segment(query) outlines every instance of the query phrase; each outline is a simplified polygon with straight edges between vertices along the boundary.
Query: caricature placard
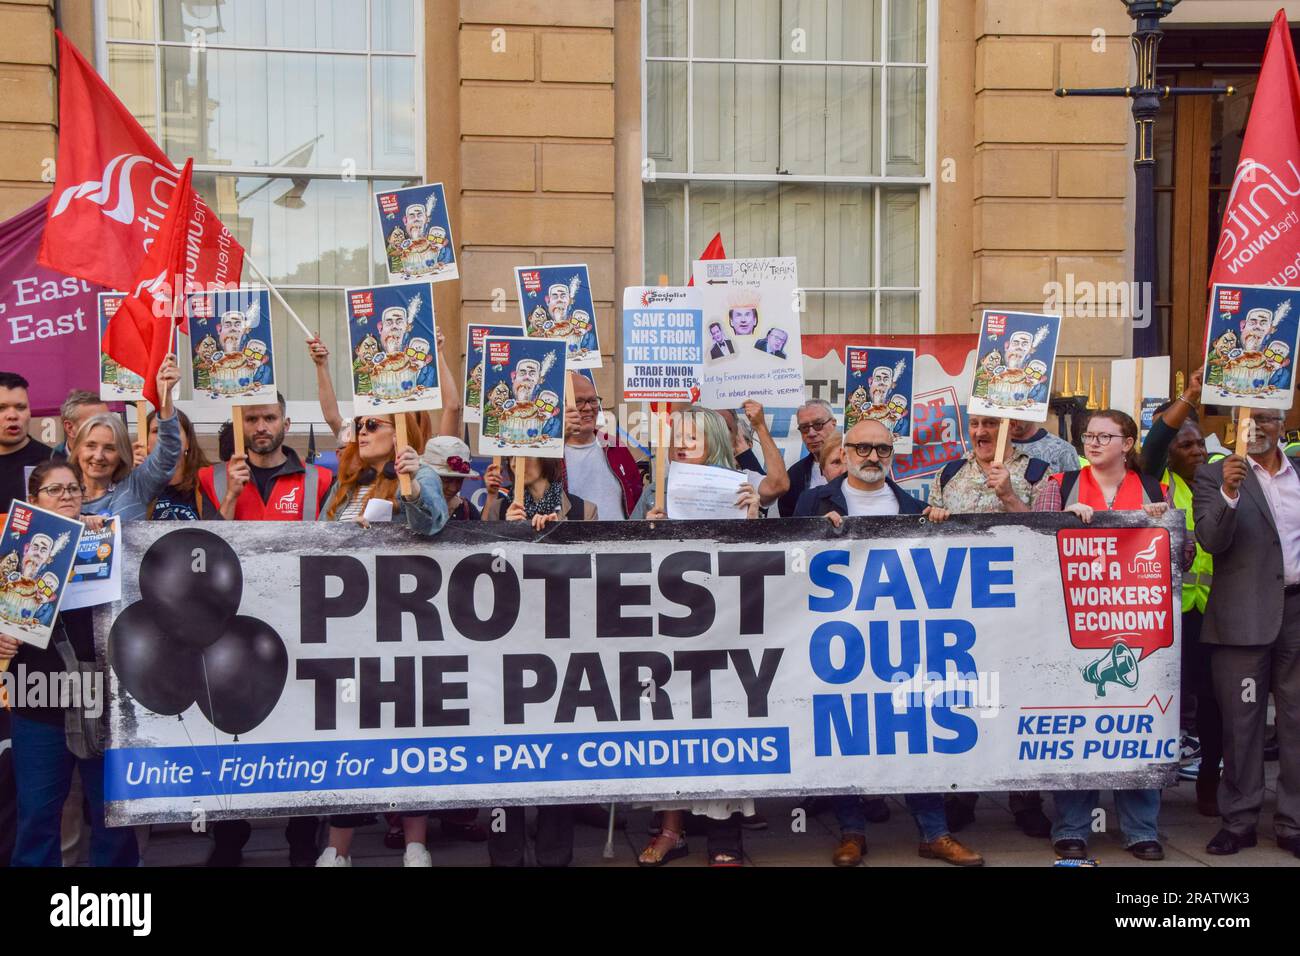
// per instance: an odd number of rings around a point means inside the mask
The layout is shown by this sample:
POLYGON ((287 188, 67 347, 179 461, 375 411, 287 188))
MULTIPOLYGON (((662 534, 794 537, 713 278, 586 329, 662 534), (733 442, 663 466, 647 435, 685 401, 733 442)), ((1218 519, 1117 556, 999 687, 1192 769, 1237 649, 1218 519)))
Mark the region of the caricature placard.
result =
POLYGON ((623 344, 623 401, 695 401, 699 396, 705 340, 702 333, 702 297, 697 287, 637 286, 624 289, 622 330, 623 344))
POLYGON ((47 647, 71 573, 83 526, 79 521, 15 500, 10 509, 0 537, 0 633, 40 648, 47 647))
POLYGON ((569 369, 599 368, 602 364, 588 267, 584 264, 515 267, 515 275, 525 335, 534 338, 562 341, 567 344, 567 364, 569 369))
POLYGON ((875 419, 895 434, 894 447, 897 454, 910 454, 912 447, 911 417, 913 402, 913 377, 916 361, 915 349, 847 346, 845 350, 845 377, 844 381, 845 409, 844 432, 864 420, 875 419))
POLYGON ((805 400, 797 273, 795 257, 695 261, 694 284, 703 295, 705 348, 700 403, 710 408, 735 409, 751 397, 764 404, 778 407, 799 405, 805 400))
POLYGON ((451 226, 442 183, 433 183, 376 193, 375 197, 383 239, 389 281, 393 283, 416 281, 440 282, 459 278, 451 226))
POLYGON ((354 411, 359 415, 367 413, 390 413, 436 409, 442 406, 437 361, 435 320, 431 283, 424 282, 349 289, 345 290, 354 395, 354 411))
POLYGON ((1060 328, 1060 318, 1056 316, 984 310, 972 393, 968 406, 968 414, 1041 422, 1046 421, 1060 328))
POLYGON ((564 457, 563 413, 566 366, 563 342, 514 336, 485 338, 483 345, 485 359, 480 426, 479 453, 486 456, 564 457))
POLYGON ((522 335, 522 329, 518 326, 508 326, 471 323, 466 326, 466 356, 464 382, 464 421, 469 424, 481 422, 482 389, 484 372, 482 344, 485 337, 509 337, 522 335))
POLYGON ((275 403, 277 391, 269 294, 266 289, 249 289, 196 293, 186 296, 192 380, 192 401, 202 407, 275 403))
POLYGON ((1268 286, 1215 284, 1211 290, 1210 311, 1207 330, 1202 401, 1207 405, 1243 406, 1289 410, 1295 384, 1294 361, 1300 328, 1300 289, 1268 286))
POLYGON ((106 292, 98 294, 99 365, 99 393, 101 400, 116 402, 136 402, 144 400, 143 391, 144 380, 140 375, 122 366, 103 351, 103 341, 108 322, 114 315, 125 297, 125 293, 115 292, 106 292))

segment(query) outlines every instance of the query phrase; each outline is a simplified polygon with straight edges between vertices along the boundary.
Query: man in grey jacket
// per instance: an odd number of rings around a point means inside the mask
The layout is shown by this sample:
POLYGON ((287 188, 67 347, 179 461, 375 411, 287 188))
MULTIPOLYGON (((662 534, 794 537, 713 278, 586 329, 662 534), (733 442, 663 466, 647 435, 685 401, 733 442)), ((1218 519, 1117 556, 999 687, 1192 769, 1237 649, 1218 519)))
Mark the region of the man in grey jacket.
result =
POLYGON ((1232 456, 1201 468, 1194 477, 1195 538, 1214 558, 1214 579, 1204 616, 1202 642, 1212 647, 1212 679, 1224 720, 1224 767, 1218 797, 1223 826, 1206 847, 1209 854, 1228 855, 1256 845, 1256 830, 1264 794, 1264 743, 1268 694, 1274 693, 1281 758, 1274 826, 1276 845, 1300 857, 1300 476, 1295 461, 1283 455, 1279 445, 1284 415, 1275 409, 1254 411, 1247 457, 1232 456))

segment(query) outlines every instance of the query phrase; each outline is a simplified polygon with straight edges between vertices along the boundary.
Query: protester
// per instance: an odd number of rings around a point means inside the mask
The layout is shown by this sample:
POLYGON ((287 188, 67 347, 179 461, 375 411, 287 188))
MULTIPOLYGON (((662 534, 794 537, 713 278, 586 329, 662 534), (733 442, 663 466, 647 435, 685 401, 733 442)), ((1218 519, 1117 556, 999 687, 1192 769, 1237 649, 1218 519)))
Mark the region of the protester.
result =
POLYGON ((843 446, 843 434, 837 429, 830 434, 825 441, 817 457, 818 468, 827 482, 832 481, 846 472, 845 453, 843 446))
POLYGON ((31 438, 28 432, 31 415, 28 395, 29 383, 23 376, 12 372, 0 372, 0 510, 7 512, 13 500, 25 500, 27 469, 49 458, 53 452, 51 448, 31 438))
POLYGON ((171 387, 180 377, 174 356, 168 355, 157 374, 157 386, 162 406, 159 412, 158 443, 138 467, 134 467, 134 452, 122 419, 112 414, 92 416, 80 425, 70 447, 69 459, 86 489, 81 506, 84 514, 115 515, 124 521, 147 519, 152 503, 170 482, 181 455, 180 425, 172 401, 171 387))
POLYGON ((245 438, 245 455, 233 455, 226 465, 205 467, 199 473, 199 484, 208 501, 219 504, 221 516, 229 520, 264 520, 315 521, 329 497, 333 476, 328 469, 314 464, 305 465, 295 450, 285 442, 291 425, 283 396, 277 393, 277 403, 236 407, 233 412, 241 415, 245 438))
POLYGON ((827 438, 837 427, 837 418, 829 403, 821 399, 812 399, 800 406, 796 413, 796 425, 807 453, 788 470, 789 487, 778 503, 778 511, 781 517, 789 517, 794 515, 800 497, 805 491, 825 485, 826 481, 818 466, 817 457, 827 438))
POLYGON ((481 512, 468 499, 461 496, 464 479, 481 477, 471 466, 471 455, 469 447, 458 438, 447 436, 436 436, 429 439, 424 448, 423 460, 441 479, 442 489, 450 520, 467 520, 476 521, 481 519, 481 512))
POLYGON ((1064 439, 1049 432, 1038 423, 1013 418, 1009 423, 1009 436, 1017 450, 1032 458, 1045 462, 1053 473, 1062 473, 1077 470, 1084 461, 1072 444, 1064 439))
POLYGON ((82 423, 96 415, 108 414, 110 410, 108 404, 101 399, 97 393, 79 389, 72 389, 60 407, 60 415, 63 432, 63 441, 52 450, 53 457, 67 458, 67 449, 82 423))
MULTIPOLYGON (((732 447, 731 437, 724 418, 717 411, 690 404, 674 414, 678 420, 674 427, 675 443, 669 460, 692 464, 705 464, 739 471, 732 447), (686 434, 685 445, 678 432, 686 434)), ((747 484, 756 490, 760 509, 771 507, 789 488, 789 479, 782 456, 768 430, 762 405, 751 399, 745 402, 742 410, 753 426, 771 470, 766 474, 754 471, 744 471, 747 484)), ((631 517, 635 519, 648 518, 654 504, 655 488, 652 483, 645 487, 631 517)))
MULTIPOLYGON (((1141 472, 1136 447, 1139 430, 1131 417, 1120 411, 1109 409, 1092 413, 1082 438, 1089 465, 1078 471, 1054 475, 1033 503, 1035 512, 1067 511, 1076 514, 1086 525, 1098 510, 1144 510, 1152 517, 1161 517, 1169 506, 1167 487, 1141 472)), ((1161 797, 1159 788, 1114 790, 1115 805, 1127 850, 1137 859, 1149 861, 1164 859, 1164 850, 1158 839, 1158 819, 1161 797)), ((1056 852, 1062 859, 1087 859, 1087 840, 1099 798, 1099 790, 1057 791, 1053 794, 1058 818, 1051 834, 1056 852)))
POLYGON ((565 444, 563 466, 565 486, 575 494, 594 505, 604 521, 622 520, 634 509, 643 489, 643 481, 630 451, 623 445, 608 442, 596 429, 602 401, 591 382, 583 375, 569 373, 574 404, 565 408, 565 444))
MULTIPOLYGON (((918 515, 937 523, 947 520, 949 513, 940 507, 928 506, 899 487, 888 474, 893 460, 893 433, 874 418, 858 422, 844 435, 846 473, 824 485, 804 492, 793 515, 797 517, 825 516, 835 527, 840 527, 844 517, 918 515)), ((959 866, 982 866, 984 858, 955 839, 951 834, 941 794, 906 794, 904 800, 918 828, 920 839, 918 853, 922 858, 937 859, 959 866)), ((837 866, 858 866, 867 852, 865 833, 866 814, 861 801, 853 795, 840 795, 831 800, 841 831, 841 841, 831 857, 837 866)))
MULTIPOLYGON (((104 758, 78 756, 70 749, 65 732, 65 700, 55 691, 46 697, 44 706, 32 706, 26 696, 12 712, 12 746, 17 789, 17 827, 11 866, 61 867, 60 834, 64 803, 69 794, 74 768, 78 771, 90 814, 91 832, 89 861, 92 866, 133 867, 139 863, 138 846, 133 828, 108 828, 104 819, 104 758)), ((62 611, 55 620, 51 641, 44 650, 0 635, 0 660, 11 659, 28 687, 65 688, 81 674, 68 674, 70 661, 95 661, 92 608, 62 611)), ((36 465, 30 476, 27 498, 38 507, 72 518, 81 517, 88 530, 100 530, 104 519, 97 515, 81 516, 83 489, 78 475, 66 461, 49 459, 36 465)))
MULTIPOLYGON (((327 521, 354 521, 368 527, 367 506, 372 502, 389 502, 393 522, 402 521, 415 533, 430 537, 440 532, 450 517, 438 474, 421 460, 414 447, 425 448, 431 431, 427 413, 404 413, 407 439, 413 444, 397 447, 395 422, 392 415, 373 415, 354 419, 351 430, 354 438, 340 451, 338 477, 323 514, 327 521), (400 493, 400 475, 410 476, 410 495, 400 493)), ((316 867, 351 867, 350 852, 354 829, 372 818, 364 814, 331 815, 328 844, 316 861, 316 867)), ((403 865, 409 867, 428 867, 433 864, 427 846, 427 810, 404 812, 402 822, 406 843, 403 865)))
POLYGON ((1274 692, 1280 762, 1273 830, 1277 846, 1300 857, 1300 476, 1296 460, 1285 457, 1278 446, 1285 416, 1275 408, 1252 411, 1246 458, 1235 455, 1200 468, 1194 478, 1195 533, 1199 544, 1214 557, 1215 579, 1206 604, 1201 639, 1211 649, 1211 670, 1217 700, 1223 715, 1223 773, 1217 796, 1223 826, 1206 845, 1208 854, 1229 855, 1257 844, 1256 832, 1264 795, 1264 751, 1268 693, 1274 692))
MULTIPOLYGON (((1046 483, 1051 466, 1046 460, 1031 456, 1019 446, 1010 446, 1010 458, 997 461, 997 440, 1001 418, 973 415, 967 420, 970 449, 963 458, 946 464, 931 486, 930 504, 954 514, 997 514, 1029 511, 1046 483)), ((1051 834, 1051 822, 1043 812, 1041 795, 1035 791, 1011 791, 1008 802, 1016 824, 1028 837, 1045 838, 1051 834)), ((948 821, 952 830, 959 832, 974 820, 974 811, 979 795, 973 792, 951 794, 946 800, 948 821)), ((1033 447, 1051 449, 1039 439, 1033 447)))
MULTIPOLYGON (((220 511, 201 491, 197 480, 200 470, 210 465, 200 445, 193 424, 185 413, 178 410, 176 414, 180 425, 181 455, 169 483, 150 503, 148 514, 149 520, 220 520, 220 511)), ((134 446, 136 466, 142 464, 147 454, 154 451, 158 442, 159 426, 156 412, 149 412, 146 421, 148 444, 147 449, 141 449, 139 445, 134 446)))
MULTIPOLYGON (((638 857, 638 865, 655 868, 689 854, 685 834, 685 817, 688 812, 704 816, 707 821, 707 850, 710 867, 735 867, 743 865, 742 819, 758 817, 751 799, 718 800, 655 804, 652 808, 662 814, 658 832, 638 857)), ((691 405, 680 411, 673 429, 671 461, 737 470, 730 433, 722 416, 713 410, 691 405)), ((735 502, 736 508, 745 508, 747 519, 757 519, 762 501, 761 485, 774 476, 756 476, 747 472, 747 480, 739 485, 735 502), (754 476, 760 479, 757 487, 753 480, 754 476)), ((638 508, 648 520, 659 521, 668 519, 666 512, 655 507, 653 486, 646 489, 638 508)), ((762 406, 751 400, 744 403, 747 418, 762 420, 762 406)), ((776 499, 778 492, 772 492, 769 501, 776 499)))
MULTIPOLYGON (((598 506, 564 489, 561 483, 562 461, 555 458, 525 457, 523 461, 523 474, 512 478, 524 483, 523 505, 496 493, 501 483, 500 466, 490 465, 484 478, 490 492, 483 511, 484 521, 528 522, 538 533, 551 523, 563 520, 598 520, 598 506)), ((538 865, 544 867, 565 867, 572 863, 576 806, 566 805, 540 805, 536 807, 535 857, 538 865)), ((503 807, 504 819, 490 829, 488 841, 489 860, 492 866, 523 866, 526 859, 527 830, 525 820, 525 807, 503 807)))

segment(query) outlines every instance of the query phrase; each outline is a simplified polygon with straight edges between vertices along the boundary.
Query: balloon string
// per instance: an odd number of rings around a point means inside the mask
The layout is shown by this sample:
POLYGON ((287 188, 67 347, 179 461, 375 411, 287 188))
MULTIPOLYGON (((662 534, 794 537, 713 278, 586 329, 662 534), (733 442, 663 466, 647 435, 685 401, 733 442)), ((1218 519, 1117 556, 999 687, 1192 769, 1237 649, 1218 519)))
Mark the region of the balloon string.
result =
MULTIPOLYGON (((178 719, 181 723, 191 747, 195 754, 196 759, 209 779, 209 784, 214 797, 217 798, 219 807, 220 807, 223 794, 218 791, 210 773, 206 773, 207 767, 203 761, 191 734, 184 720, 183 714, 178 714, 178 719)), ((229 807, 225 807, 222 809, 229 809, 229 807)))
MULTIPOLYGON (((218 729, 215 723, 215 707, 212 700, 209 680, 206 667, 206 658, 200 654, 200 659, 203 672, 203 684, 209 705, 209 713, 213 715, 212 728, 213 742, 219 761, 222 757, 220 749, 221 745, 217 737, 218 729)), ((233 801, 230 793, 224 793, 227 798, 226 806, 222 809, 233 810, 233 801)))

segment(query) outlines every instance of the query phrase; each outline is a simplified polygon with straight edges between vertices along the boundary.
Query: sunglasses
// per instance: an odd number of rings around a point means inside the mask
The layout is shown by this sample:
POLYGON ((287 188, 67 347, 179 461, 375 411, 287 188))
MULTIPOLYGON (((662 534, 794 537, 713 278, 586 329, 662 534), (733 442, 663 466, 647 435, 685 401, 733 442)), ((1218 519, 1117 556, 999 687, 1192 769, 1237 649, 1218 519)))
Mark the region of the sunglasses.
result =
POLYGON ((866 458, 874 451, 878 459, 883 460, 892 456, 893 445, 881 443, 864 443, 845 443, 843 447, 852 450, 861 458, 866 458))
POLYGON ((354 420, 354 430, 357 434, 377 432, 382 427, 387 426, 392 427, 392 423, 379 419, 373 418, 363 419, 359 418, 354 420))
POLYGON ((830 418, 825 418, 809 423, 801 424, 797 426, 798 433, 805 435, 813 431, 819 431, 833 420, 830 418))

